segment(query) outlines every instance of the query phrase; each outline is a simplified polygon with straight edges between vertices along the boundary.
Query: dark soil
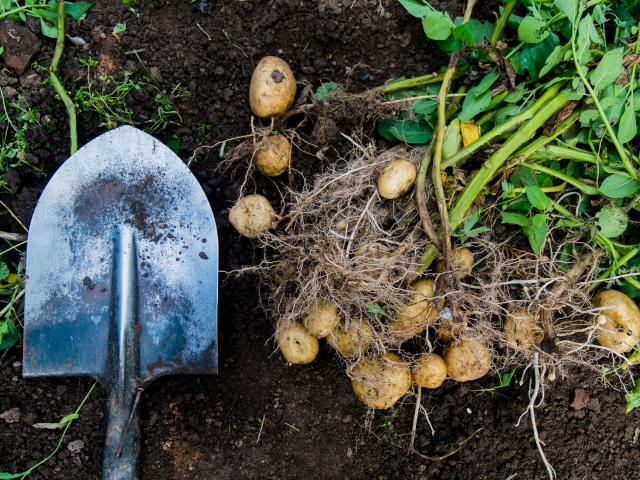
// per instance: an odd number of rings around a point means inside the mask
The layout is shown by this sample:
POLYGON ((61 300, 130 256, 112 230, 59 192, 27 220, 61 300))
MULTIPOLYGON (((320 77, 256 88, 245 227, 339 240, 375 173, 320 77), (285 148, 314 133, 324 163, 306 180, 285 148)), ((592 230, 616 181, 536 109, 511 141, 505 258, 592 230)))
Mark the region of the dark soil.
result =
MULTIPOLYGON (((364 408, 354 396, 340 360, 324 345, 314 364, 288 367, 271 342, 272 322, 259 307, 259 287, 251 277, 237 279, 221 273, 219 322, 220 374, 216 376, 178 376, 159 379, 147 389, 141 402, 142 434, 141 479, 415 479, 442 478, 515 479, 546 478, 527 417, 514 427, 528 403, 527 385, 513 385, 492 395, 476 391, 496 384, 494 377, 467 384, 448 382, 437 390, 422 396, 436 434, 432 435, 423 417, 419 420, 416 446, 431 457, 445 455, 475 431, 482 429, 456 453, 438 462, 406 454, 414 406, 412 398, 399 405, 394 414, 377 413, 365 428, 364 408)), ((120 77, 122 68, 145 74, 132 51, 136 50, 162 88, 168 91, 179 82, 192 94, 175 102, 182 116, 181 125, 171 125, 157 136, 166 141, 174 135, 181 139, 180 157, 188 159, 209 129, 204 145, 251 132, 247 89, 252 69, 261 57, 270 53, 287 59, 299 80, 317 86, 323 81, 337 81, 353 92, 395 77, 428 73, 446 61, 424 37, 418 20, 408 16, 395 0, 286 0, 215 2, 212 17, 192 12, 189 0, 169 0, 123 4, 121 0, 97 1, 84 22, 67 22, 68 34, 86 39, 89 49, 67 44, 60 69, 70 90, 85 81, 79 58, 97 58, 103 71, 120 77), (126 23, 128 29, 117 39, 111 33, 116 23, 126 23)), ((626 414, 623 393, 604 389, 596 378, 575 372, 551 385, 536 416, 548 459, 562 479, 635 478, 640 458, 640 412, 626 414), (584 389, 591 398, 585 403, 582 395, 572 408, 576 388, 584 389)), ((61 432, 32 429, 33 423, 58 421, 76 408, 92 383, 88 378, 22 379, 21 372, 22 345, 18 344, 4 353, 0 367, 0 413, 17 407, 21 415, 16 423, 0 420, 0 471, 21 472, 45 456, 55 447, 61 432)), ((42 127, 28 134, 34 147, 27 160, 51 175, 68 155, 67 124, 62 105, 43 81, 45 73, 35 67, 19 77, 10 68, 0 71, 0 87, 23 95, 32 107, 38 107, 42 127)), ((60 452, 30 476, 35 479, 100 479, 103 442, 104 391, 97 388, 64 438, 60 452), (80 439, 85 445, 75 454, 66 446, 80 439)), ((219 230, 221 271, 252 263, 257 254, 249 240, 238 238, 225 217, 244 176, 228 178, 213 173, 220 157, 217 149, 199 157, 191 167, 211 201, 219 230)), ((9 171, 4 179, 15 193, 2 196, 26 224, 47 178, 24 166, 9 171)), ((134 121, 143 126, 153 113, 153 90, 144 88, 131 95, 134 121)), ((96 117, 80 116, 80 142, 86 142, 100 133, 96 117)), ((317 172, 319 159, 296 150, 294 160, 303 172, 317 172)), ((49 65, 54 44, 46 39, 36 60, 39 65, 49 65)), ((277 191, 270 182, 256 178, 255 189, 276 200, 277 191)), ((462 2, 438 2, 455 14, 462 13, 462 2)), ((486 19, 498 3, 476 10, 486 19)), ((4 220, 3 228, 18 232, 18 225, 4 220)))

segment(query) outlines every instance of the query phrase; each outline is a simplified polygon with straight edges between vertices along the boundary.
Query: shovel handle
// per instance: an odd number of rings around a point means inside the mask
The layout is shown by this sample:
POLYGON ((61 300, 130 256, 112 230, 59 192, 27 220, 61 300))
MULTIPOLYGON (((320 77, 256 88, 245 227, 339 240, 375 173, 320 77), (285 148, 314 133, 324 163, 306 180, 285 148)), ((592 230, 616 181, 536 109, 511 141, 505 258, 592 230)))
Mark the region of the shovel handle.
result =
POLYGON ((103 480, 132 480, 137 479, 138 467, 137 462, 139 450, 139 437, 140 429, 137 411, 136 391, 127 392, 121 397, 114 388, 110 393, 107 405, 104 455, 103 468, 103 480))

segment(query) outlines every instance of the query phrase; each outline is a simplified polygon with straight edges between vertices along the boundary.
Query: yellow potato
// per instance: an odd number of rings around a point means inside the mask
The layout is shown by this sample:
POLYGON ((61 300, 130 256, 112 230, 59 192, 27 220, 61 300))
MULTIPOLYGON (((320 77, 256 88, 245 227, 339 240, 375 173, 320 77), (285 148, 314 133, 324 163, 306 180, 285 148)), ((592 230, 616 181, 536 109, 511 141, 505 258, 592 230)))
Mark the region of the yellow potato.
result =
POLYGON ((474 380, 483 377, 489 370, 492 363, 491 353, 480 339, 464 339, 456 342, 452 342, 447 346, 443 352, 443 357, 446 364, 449 377, 455 381, 462 382, 474 380))
MULTIPOLYGON (((467 247, 459 247, 454 250, 454 262, 451 268, 452 272, 457 272, 458 277, 462 279, 471 272, 474 264, 474 258, 472 253, 467 247)), ((438 260, 434 268, 436 273, 443 273, 444 267, 442 260, 438 260)))
POLYGON ((504 337, 509 347, 516 350, 526 350, 538 344, 542 341, 543 335, 541 328, 536 323, 536 318, 523 309, 509 314, 504 321, 503 330, 504 337))
POLYGON ((600 344, 605 347, 610 348, 616 352, 623 353, 630 351, 640 338, 640 310, 634 301, 624 293, 614 290, 609 289, 600 291, 593 299, 594 306, 598 308, 604 307, 598 318, 599 330, 597 334, 597 339, 600 344))
POLYGON ((275 177, 281 175, 286 171, 290 163, 291 153, 291 145, 287 138, 278 134, 267 137, 262 144, 260 144, 256 150, 254 160, 257 168, 264 176, 275 177))
POLYGON ((398 309, 396 319, 390 323, 389 328, 391 336, 401 341, 408 339, 424 331, 433 321, 437 314, 435 307, 429 299, 434 296, 434 282, 429 279, 423 279, 412 283, 411 288, 415 291, 412 302, 402 306, 398 309))
POLYGON ((436 354, 432 353, 424 353, 419 356, 413 369, 412 374, 413 380, 415 384, 426 388, 433 389, 438 387, 445 381, 447 374, 447 367, 443 358, 436 354))
POLYGON ((393 353, 386 353, 381 355, 366 357, 359 361, 354 368, 351 375, 352 381, 352 387, 355 393, 361 401, 371 408, 376 409, 387 409, 394 405, 409 389, 411 385, 411 372, 406 363, 393 353))
POLYGON ((229 221, 238 232, 242 235, 249 238, 256 238, 265 231, 271 228, 276 218, 276 214, 267 199, 261 195, 253 194, 241 198, 232 208, 229 213, 229 221))
POLYGON ((319 347, 318 340, 310 334, 303 326, 298 323, 294 323, 278 329, 277 338, 277 343, 280 350, 287 361, 293 364, 305 364, 309 363, 315 359, 317 355, 319 347))
POLYGON ((377 187, 379 195, 386 199, 395 199, 410 189, 414 182, 417 174, 416 169, 412 163, 403 159, 397 159, 390 162, 382 171, 378 179, 377 187))
POLYGON ((359 322, 352 320, 347 328, 335 328, 327 338, 328 344, 336 350, 341 355, 346 357, 361 354, 367 351, 373 339, 373 330, 366 320, 359 322))
POLYGON ((250 106, 254 114, 261 118, 278 117, 287 111, 293 103, 296 92, 296 82, 292 71, 288 64, 283 60, 274 56, 267 56, 262 59, 256 67, 251 78, 249 94, 250 106))
POLYGON ((338 307, 329 303, 322 299, 318 299, 315 304, 307 311, 303 317, 303 323, 305 327, 311 334, 317 338, 323 338, 329 335, 338 325, 340 318, 338 315, 338 307))

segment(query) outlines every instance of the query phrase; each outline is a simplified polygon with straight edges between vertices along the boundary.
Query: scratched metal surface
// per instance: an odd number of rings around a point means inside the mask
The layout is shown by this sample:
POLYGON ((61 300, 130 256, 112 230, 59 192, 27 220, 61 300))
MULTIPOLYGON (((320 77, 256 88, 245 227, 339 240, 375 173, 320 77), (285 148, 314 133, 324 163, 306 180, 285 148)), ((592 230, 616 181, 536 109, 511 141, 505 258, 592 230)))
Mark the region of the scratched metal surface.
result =
POLYGON ((109 380, 108 335, 110 318, 115 314, 114 239, 122 229, 133 230, 137 249, 137 314, 136 331, 140 361, 137 374, 141 385, 167 373, 217 373, 217 298, 218 242, 214 219, 207 199, 194 176, 173 152, 154 138, 132 127, 120 127, 93 140, 66 161, 55 174, 43 192, 32 217, 27 246, 24 339, 24 376, 61 375, 91 375, 103 381, 109 380))

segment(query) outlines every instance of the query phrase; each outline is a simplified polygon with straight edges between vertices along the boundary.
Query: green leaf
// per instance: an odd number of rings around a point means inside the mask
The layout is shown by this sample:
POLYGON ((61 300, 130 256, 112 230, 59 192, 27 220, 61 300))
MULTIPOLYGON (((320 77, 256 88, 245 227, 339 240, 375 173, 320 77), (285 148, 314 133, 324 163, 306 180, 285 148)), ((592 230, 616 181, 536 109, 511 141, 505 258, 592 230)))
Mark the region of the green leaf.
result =
POLYGON ((520 101, 524 97, 525 89, 526 87, 524 83, 519 83, 514 91, 508 93, 504 100, 507 103, 516 103, 520 101))
POLYGON ((0 281, 4 281, 8 276, 10 272, 8 267, 5 262, 0 261, 0 281))
POLYGON ((551 201, 540 187, 532 186, 527 186, 525 191, 527 198, 533 207, 543 211, 547 211, 551 209, 552 205, 551 201))
POLYGON ((450 36, 453 29, 453 24, 448 14, 444 12, 432 11, 426 14, 422 20, 423 29, 427 37, 433 40, 445 40, 450 36))
POLYGON ((539 73, 539 78, 545 75, 564 60, 565 55, 571 48, 569 43, 562 46, 556 46, 549 56, 547 58, 543 67, 539 73))
POLYGON ((469 90, 462 105, 461 111, 458 117, 461 121, 468 121, 476 115, 486 110, 491 102, 491 91, 490 89, 493 84, 499 77, 499 70, 495 67, 491 72, 482 79, 476 86, 469 90))
POLYGON ((126 24, 122 23, 117 23, 113 28, 113 34, 117 35, 126 31, 127 27, 126 24))
POLYGON ((435 99, 422 99, 414 102, 412 107, 415 114, 420 115, 428 115, 432 113, 436 110, 437 106, 435 99))
POLYGON ((631 196, 640 189, 640 182, 625 176, 614 174, 604 179, 604 180, 598 189, 600 193, 610 198, 622 198, 631 196))
POLYGON ((474 36, 473 27, 471 23, 467 22, 456 27, 453 31, 454 36, 460 41, 469 45, 474 45, 474 36))
POLYGON ((640 406, 640 379, 636 379, 635 383, 635 387, 633 391, 624 395, 627 403, 625 413, 629 413, 635 408, 640 406))
POLYGON ((447 159, 459 151, 462 140, 460 122, 458 119, 454 119, 450 124, 446 130, 442 149, 443 157, 447 159))
POLYGON ((539 77, 539 73, 556 46, 559 45, 559 37, 554 33, 550 33, 544 40, 536 44, 526 44, 519 53, 519 61, 522 70, 528 72, 530 77, 535 80, 539 77))
POLYGON ((502 223, 515 224, 524 227, 529 227, 532 223, 532 219, 522 214, 515 213, 511 212, 501 212, 502 219, 502 223))
POLYGON ((527 14, 518 27, 518 36, 520 40, 526 43, 536 44, 539 43, 549 35, 549 30, 547 29, 547 25, 544 21, 527 14))
POLYGON ((626 230, 628 222, 627 216, 621 209, 610 207, 603 207, 596 215, 597 220, 596 225, 603 236, 607 238, 614 238, 622 234, 626 230))
POLYGON ((174 135, 167 141, 167 145, 176 155, 179 154, 179 153, 181 142, 180 138, 174 135))
POLYGON ((83 15, 92 7, 93 3, 86 1, 80 1, 76 2, 65 2, 65 14, 74 19, 74 20, 78 20, 83 15))
POLYGON ((378 133, 384 138, 390 141, 395 141, 399 140, 406 143, 421 144, 427 143, 430 139, 432 134, 432 129, 423 121, 415 120, 399 119, 395 120, 391 119, 387 119, 381 121, 378 125, 378 133))
POLYGON ((334 82, 328 82, 320 85, 314 93, 314 97, 319 100, 326 100, 338 92, 338 85, 334 82))
POLYGON ((365 305, 367 313, 375 317, 376 318, 381 318, 386 315, 386 314, 384 310, 378 303, 370 302, 366 302, 365 305))
POLYGON ((590 76, 591 83, 596 91, 600 90, 611 83, 618 78, 622 71, 623 53, 623 48, 616 48, 605 53, 595 69, 590 76))
POLYGON ((554 0, 555 5, 569 20, 572 25, 576 22, 579 10, 579 0, 554 0))
POLYGON ((626 106, 623 114, 620 119, 618 131, 617 135, 619 142, 623 144, 628 142, 632 140, 636 135, 637 131, 636 118, 635 113, 633 110, 633 105, 630 103, 626 105, 626 106))
POLYGON ((3 11, 6 11, 10 9, 11 8, 12 0, 0 0, 0 9, 1 7, 3 11))
POLYGON ((542 214, 536 214, 531 220, 531 225, 523 228, 523 231, 527 237, 534 252, 539 255, 543 247, 548 232, 547 217, 542 214))
POLYGON ((378 133, 386 140, 391 142, 395 142, 396 140, 395 136, 391 132, 391 128, 395 126, 396 120, 392 119, 383 119, 378 123, 377 128, 378 133))
POLYGON ((580 20, 578 27, 578 34, 576 42, 576 59, 580 65, 586 65, 591 59, 591 47, 592 43, 600 43, 602 42, 594 24, 591 16, 588 14, 580 20))
POLYGON ((47 37, 52 38, 57 38, 57 28, 56 26, 51 24, 41 17, 40 19, 41 27, 42 34, 47 37))
POLYGON ((15 344, 20 339, 19 334, 15 326, 11 320, 0 321, 0 350, 3 350, 9 348, 15 344))
POLYGON ((429 13, 435 11, 432 7, 428 5, 426 1, 416 0, 398 0, 401 5, 413 16, 418 18, 422 18, 429 13))

